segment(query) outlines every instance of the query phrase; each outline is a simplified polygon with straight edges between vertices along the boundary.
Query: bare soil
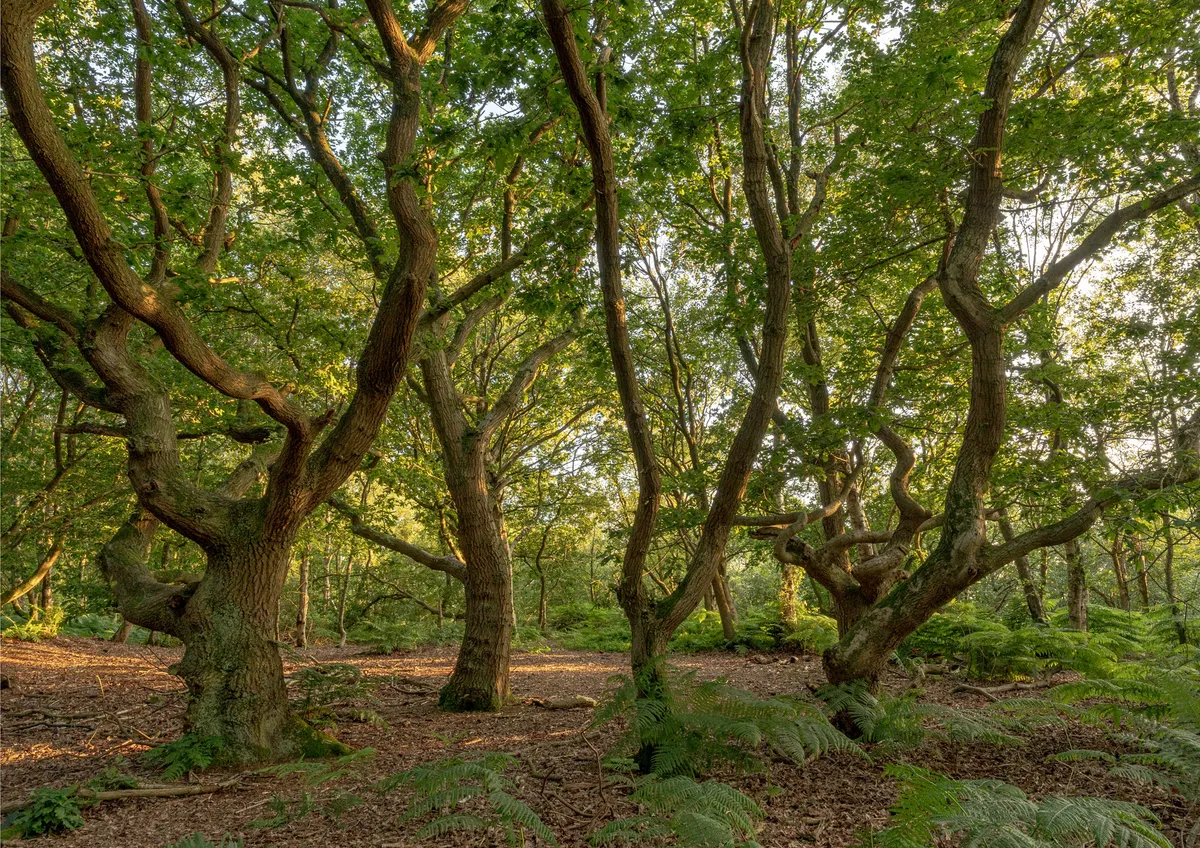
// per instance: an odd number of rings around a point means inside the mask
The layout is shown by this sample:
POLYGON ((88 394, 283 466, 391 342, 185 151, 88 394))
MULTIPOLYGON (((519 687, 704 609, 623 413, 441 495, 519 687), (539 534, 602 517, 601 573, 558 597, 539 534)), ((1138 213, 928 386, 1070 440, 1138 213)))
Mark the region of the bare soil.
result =
MULTIPOLYGON (((485 846, 504 843, 496 834, 450 834, 437 840, 415 841, 417 825, 398 822, 408 800, 403 789, 381 796, 367 789, 372 782, 426 761, 502 750, 517 757, 517 794, 536 810, 564 846, 585 846, 587 835, 608 820, 636 812, 624 797, 628 790, 598 772, 599 757, 613 745, 616 729, 589 731, 592 709, 548 710, 520 700, 580 694, 600 699, 611 676, 626 672, 626 655, 562 651, 514 656, 511 682, 517 702, 496 714, 451 715, 436 710, 435 692, 453 669, 453 651, 430 650, 387 656, 365 656, 354 648, 319 647, 287 658, 288 669, 313 661, 354 663, 376 687, 371 705, 388 724, 341 723, 337 737, 357 748, 373 747, 377 753, 359 774, 313 791, 317 802, 339 792, 354 791, 366 800, 334 820, 317 811, 274 828, 251 824, 272 817, 272 798, 297 803, 305 790, 297 775, 246 774, 234 786, 211 795, 106 802, 85 811, 87 825, 67 835, 42 839, 52 845, 158 848, 198 831, 217 840, 225 833, 241 836, 247 846, 485 846)), ((181 656, 178 649, 113 644, 98 640, 62 638, 39 644, 4 642, 0 662, 11 687, 0 691, 0 794, 5 802, 26 797, 36 787, 62 787, 87 781, 123 756, 122 770, 149 784, 161 781, 136 755, 179 736, 185 699, 182 683, 167 670, 181 656)), ((855 845, 866 831, 884 825, 897 790, 880 763, 843 754, 819 758, 804 767, 773 761, 765 773, 719 776, 756 798, 768 811, 757 838, 767 848, 855 845)), ((1017 785, 1030 794, 1097 795, 1137 801, 1151 807, 1167 824, 1167 834, 1182 846, 1183 804, 1170 796, 1108 779, 1101 764, 1046 762, 1048 755, 1073 748, 1113 748, 1099 730, 1066 722, 1018 747, 930 742, 904 755, 907 761, 960 778, 997 778, 1017 785)), ((765 695, 802 692, 823 682, 819 659, 805 656, 792 663, 763 664, 725 653, 674 657, 675 664, 765 695)), ((983 696, 952 691, 958 680, 923 681, 924 698, 949 705, 984 706, 983 696)), ((234 772, 211 770, 191 780, 208 783, 230 780, 234 772)), ((896 691, 912 686, 910 679, 895 673, 885 684, 896 691)))

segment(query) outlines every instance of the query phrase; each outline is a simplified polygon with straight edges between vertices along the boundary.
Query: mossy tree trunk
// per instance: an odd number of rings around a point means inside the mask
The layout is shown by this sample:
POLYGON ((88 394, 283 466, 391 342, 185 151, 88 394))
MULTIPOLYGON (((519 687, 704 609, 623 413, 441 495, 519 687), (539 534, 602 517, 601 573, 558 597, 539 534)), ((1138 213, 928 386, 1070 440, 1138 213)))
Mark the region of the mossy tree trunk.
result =
POLYGON ((186 643, 178 673, 188 687, 187 730, 199 736, 221 738, 224 755, 232 761, 247 762, 285 758, 297 753, 296 724, 290 715, 280 656, 274 640, 275 615, 291 558, 290 539, 259 540, 209 551, 207 571, 184 607, 175 633, 186 643))

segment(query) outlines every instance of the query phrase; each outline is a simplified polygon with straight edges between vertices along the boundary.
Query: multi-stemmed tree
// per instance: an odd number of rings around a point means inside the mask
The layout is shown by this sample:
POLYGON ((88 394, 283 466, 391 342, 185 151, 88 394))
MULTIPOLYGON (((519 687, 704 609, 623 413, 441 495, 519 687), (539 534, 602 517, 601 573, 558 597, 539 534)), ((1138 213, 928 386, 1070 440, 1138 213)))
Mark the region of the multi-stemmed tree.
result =
MULTIPOLYGON (((842 639, 824 655, 826 670, 832 682, 875 681, 895 647, 944 604, 976 582, 1042 547, 1073 543, 1113 502, 1195 480, 1200 471, 1200 412, 1178 423, 1172 453, 1141 471, 1106 480, 1089 480, 1077 503, 1057 500, 1055 513, 1067 516, 1016 534, 992 501, 996 461, 1005 443, 1010 367, 1005 341, 1009 329, 1020 322, 1071 275, 1095 260, 1138 221, 1174 207, 1200 189, 1200 178, 1181 160, 1140 176, 1140 193, 1120 200, 1115 210, 1103 215, 1092 205, 1069 225, 1072 238, 1026 275, 1006 274, 1001 255, 989 258, 989 251, 1010 236, 998 220, 1004 199, 1029 196, 1006 181, 1000 165, 1016 91, 1040 97, 1050 87, 1021 73, 1026 58, 1044 28, 1074 24, 1086 32, 1094 24, 1083 11, 1081 21, 1059 18, 1047 25, 1046 2, 1028 0, 1004 15, 988 66, 974 138, 969 142, 965 186, 944 200, 945 232, 942 257, 934 272, 914 287, 881 341, 874 382, 862 407, 871 432, 897 460, 887 485, 894 518, 886 530, 873 530, 863 518, 811 545, 798 537, 807 525, 850 502, 863 446, 857 439, 841 450, 849 458, 839 491, 814 513, 740 520, 748 524, 788 524, 775 533, 775 553, 783 562, 800 565, 833 596, 842 639), (942 512, 936 516, 912 496, 909 485, 919 457, 896 426, 905 419, 900 406, 884 401, 903 348, 926 299, 936 291, 966 340, 970 354, 967 416, 953 454, 952 473, 941 494, 942 512), (920 535, 938 530, 938 541, 923 560, 910 557, 920 535), (988 526, 999 518, 1003 534, 995 542, 988 526)), ((1054 150, 1043 134, 1035 141, 1021 135, 1018 161, 1025 170, 1095 167, 1094 151, 1054 150)), ((1110 164, 1095 179, 1116 192, 1110 164)), ((1148 110, 1142 117, 1150 127, 1161 117, 1148 110)), ((1035 123, 1028 109, 1020 114, 1023 125, 1035 123)), ((920 44, 920 28, 914 24, 913 43, 920 44)), ((1055 436, 1053 450, 1063 450, 1061 436, 1055 436)), ((1051 404, 1063 402, 1052 390, 1051 404)))
MULTIPOLYGON (((220 737, 232 758, 252 760, 295 753, 305 736, 289 712, 280 659, 272 639, 279 594, 290 564, 292 544, 302 523, 357 468, 372 443, 405 370, 428 284, 435 274, 438 239, 413 166, 427 66, 442 36, 467 6, 453 0, 432 7, 410 38, 388 2, 372 0, 367 9, 383 54, 375 65, 389 110, 379 156, 390 227, 370 234, 364 263, 377 287, 377 309, 357 361, 354 391, 342 404, 321 410, 292 386, 233 363, 198 329, 193 301, 222 280, 222 269, 240 265, 229 223, 243 181, 253 179, 253 159, 243 155, 243 73, 259 53, 282 38, 283 3, 264 9, 256 30, 239 26, 240 15, 224 10, 202 17, 183 0, 157 20, 136 0, 121 45, 130 51, 91 59, 127 83, 133 106, 106 116, 96 141, 115 146, 124 135, 140 139, 140 154, 120 176, 140 185, 145 199, 141 208, 96 186, 93 164, 71 147, 59 115, 65 94, 39 71, 38 33, 52 2, 18 0, 3 4, 2 81, 9 119, 56 200, 82 257, 104 294, 70 297, 53 281, 17 277, 18 270, 4 271, 3 296, 12 311, 31 327, 60 383, 87 404, 119 417, 128 450, 128 474, 142 508, 202 548, 208 565, 199 584, 162 584, 142 568, 116 574, 129 619, 177 635, 187 647, 179 670, 189 689, 188 727, 199 735, 220 737), (284 432, 262 496, 242 497, 194 484, 180 462, 178 431, 170 386, 144 363, 136 344, 145 329, 187 371, 229 399, 252 401, 284 432), (162 113, 164 99, 175 109, 209 89, 214 70, 221 119, 212 138, 184 131, 162 113), (172 179, 187 177, 186 169, 201 169, 210 204, 197 232, 189 232, 186 211, 170 208, 172 179), (157 28, 171 27, 205 56, 205 64, 178 58, 157 28), (156 62, 181 61, 187 73, 171 74, 172 92, 155 81, 156 62)), ((327 110, 304 113, 309 152, 332 182, 348 215, 357 219, 364 202, 339 167, 326 136, 327 110)), ((324 46, 334 53, 345 31, 334 22, 324 46)), ((305 58, 311 76, 328 61, 324 54, 305 58)))

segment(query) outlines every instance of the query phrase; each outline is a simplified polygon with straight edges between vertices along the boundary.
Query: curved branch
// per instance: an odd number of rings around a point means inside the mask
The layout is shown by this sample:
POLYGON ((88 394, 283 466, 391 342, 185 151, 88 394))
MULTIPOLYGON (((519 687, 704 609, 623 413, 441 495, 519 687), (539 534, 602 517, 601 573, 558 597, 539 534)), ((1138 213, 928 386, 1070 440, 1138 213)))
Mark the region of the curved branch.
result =
POLYGON ((476 427, 471 439, 485 444, 498 427, 515 412, 525 392, 534 381, 541 366, 550 358, 572 344, 578 336, 577 330, 571 330, 537 347, 518 367, 508 387, 476 427))
POLYGON ((399 537, 371 527, 364 522, 355 510, 339 497, 329 497, 327 503, 350 520, 352 533, 402 555, 433 570, 445 573, 461 582, 465 582, 467 573, 465 564, 452 555, 438 556, 399 537))

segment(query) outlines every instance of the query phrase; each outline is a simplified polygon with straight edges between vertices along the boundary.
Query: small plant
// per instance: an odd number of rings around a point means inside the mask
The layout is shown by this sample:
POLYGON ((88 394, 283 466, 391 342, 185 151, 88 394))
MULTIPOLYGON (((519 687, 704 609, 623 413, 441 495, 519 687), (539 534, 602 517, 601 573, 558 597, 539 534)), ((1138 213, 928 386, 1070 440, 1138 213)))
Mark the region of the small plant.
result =
POLYGON ((195 734, 185 734, 178 739, 146 751, 141 756, 144 763, 161 771, 163 779, 169 781, 178 780, 193 771, 206 769, 218 760, 223 750, 223 741, 218 737, 202 737, 195 734))
POLYGON ((300 796, 294 799, 286 799, 279 795, 273 796, 268 805, 274 814, 271 818, 256 820, 250 824, 255 827, 272 828, 303 818, 315 811, 336 822, 349 810, 362 803, 362 798, 353 793, 336 790, 320 794, 313 790, 361 773, 362 768, 374 758, 376 751, 371 748, 365 748, 330 761, 303 761, 278 765, 259 770, 258 774, 270 774, 280 777, 299 775, 303 788, 300 796))
POLYGON ((363 680, 362 671, 356 666, 345 663, 312 664, 298 670, 291 675, 290 680, 295 688, 298 696, 294 703, 297 713, 310 724, 319 727, 333 727, 338 719, 386 726, 384 719, 374 710, 361 706, 360 702, 368 698, 376 686, 363 680))
POLYGON ((218 843, 209 839, 201 833, 196 832, 176 842, 168 844, 163 848, 242 848, 244 844, 242 840, 229 834, 225 834, 218 843))
POLYGON ((64 789, 41 788, 34 791, 29 804, 5 818, 1 832, 6 837, 18 836, 22 837, 61 833, 79 828, 85 824, 75 792, 75 787, 64 789))
POLYGON ((639 815, 610 822, 592 834, 588 840, 595 846, 615 843, 648 843, 668 839, 681 848, 715 848, 726 846, 754 846, 755 821, 763 816, 763 811, 755 801, 732 787, 717 781, 698 782, 691 777, 678 776, 665 779, 654 777, 643 778, 628 798, 643 810, 639 815))
POLYGON ((904 784, 899 799, 892 808, 892 825, 869 837, 862 845, 872 848, 925 848, 953 839, 947 844, 981 846, 1021 846, 1025 848, 1170 848, 1170 844, 1157 829, 1158 821, 1149 810, 1135 804, 1098 798, 1049 796, 1039 801, 1030 800, 1019 788, 994 780, 955 780, 917 767, 895 764, 887 766, 886 773, 904 784))
POLYGON ((104 791, 137 788, 138 784, 136 778, 121 771, 128 764, 123 757, 117 757, 114 763, 102 770, 100 774, 85 783, 85 787, 94 791, 104 791))
POLYGON ((39 642, 44 639, 56 637, 59 633, 65 616, 64 610, 59 607, 53 607, 37 616, 8 625, 0 634, 4 638, 32 642, 39 642))
POLYGON ((404 822, 429 819, 414 836, 418 840, 460 831, 502 830, 510 845, 524 844, 526 831, 550 846, 556 844, 555 836, 530 807, 511 794, 515 783, 503 773, 518 761, 506 753, 490 753, 481 758, 470 760, 450 758, 420 765, 376 784, 377 791, 384 793, 403 785, 411 788, 414 793, 408 808, 401 818, 404 822))

